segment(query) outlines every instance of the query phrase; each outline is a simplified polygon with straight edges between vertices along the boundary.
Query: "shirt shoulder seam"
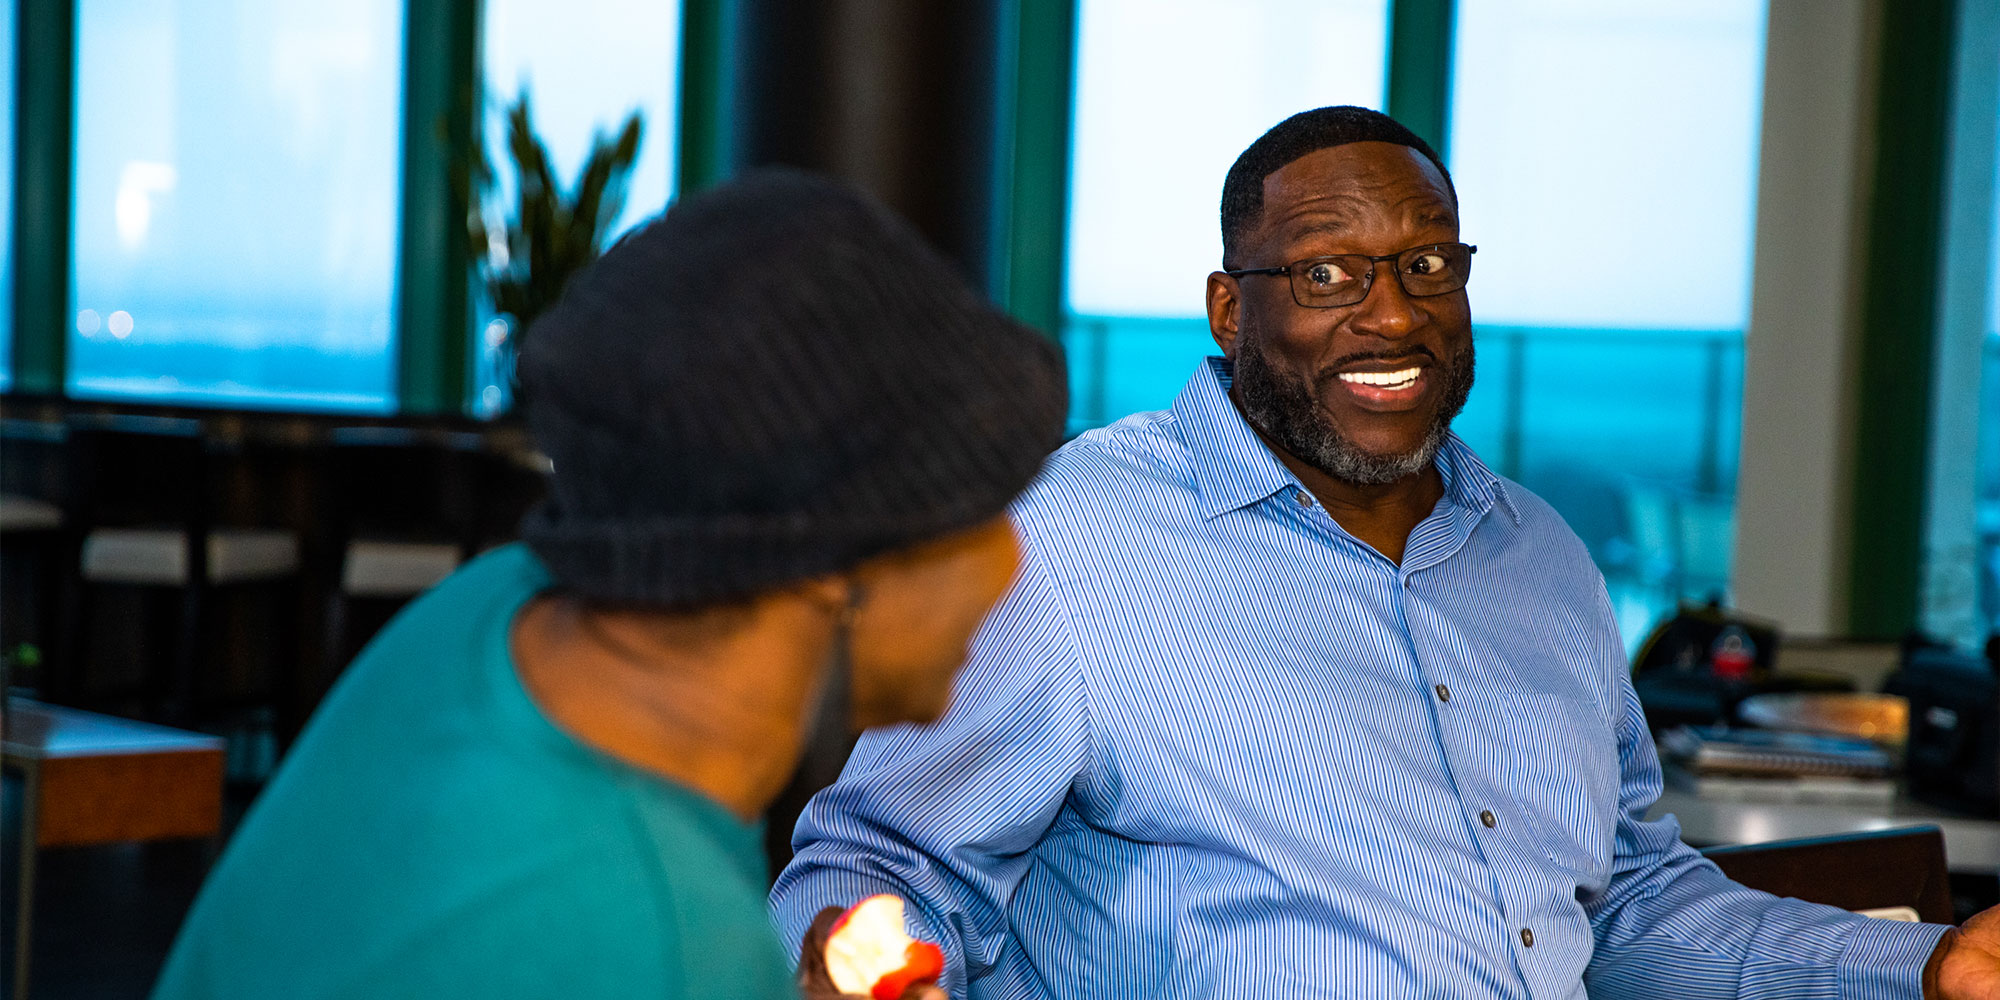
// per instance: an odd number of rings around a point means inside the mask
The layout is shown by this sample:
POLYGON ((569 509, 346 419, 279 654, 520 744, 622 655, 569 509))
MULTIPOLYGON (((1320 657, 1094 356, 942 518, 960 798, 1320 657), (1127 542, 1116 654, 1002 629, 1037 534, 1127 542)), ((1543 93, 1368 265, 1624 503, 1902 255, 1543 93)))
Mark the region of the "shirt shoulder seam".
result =
POLYGON ((1103 759, 1093 705, 1094 694, 1071 602, 1047 566, 1044 556, 1038 553, 1025 561, 1029 571, 1037 574, 1060 614, 1064 643, 1068 653, 1068 669, 1073 673, 1079 692, 1084 725, 1086 759, 1079 773, 1095 775, 1103 759))

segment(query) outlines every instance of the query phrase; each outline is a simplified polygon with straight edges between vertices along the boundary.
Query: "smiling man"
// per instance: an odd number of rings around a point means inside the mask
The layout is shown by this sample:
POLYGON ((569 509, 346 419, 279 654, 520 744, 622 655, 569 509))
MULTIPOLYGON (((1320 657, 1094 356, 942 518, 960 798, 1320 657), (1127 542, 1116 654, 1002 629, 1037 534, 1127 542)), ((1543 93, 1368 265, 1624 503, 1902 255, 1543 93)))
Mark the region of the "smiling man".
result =
POLYGON ((1493 473, 1448 429, 1472 387, 1474 359, 1466 285, 1475 249, 1460 242, 1456 195, 1434 151, 1388 117, 1359 108, 1325 108, 1288 118, 1245 151, 1226 177, 1222 208, 1225 267, 1207 278, 1207 316, 1223 357, 1208 359, 1168 411, 1136 415, 1070 442, 1013 509, 1026 554, 1010 594, 984 625, 943 721, 864 737, 840 781, 813 800, 796 831, 797 857, 773 890, 778 919, 796 942, 820 909, 884 891, 908 897, 913 934, 942 944, 953 995, 983 998, 1429 997, 1474 998, 1851 998, 2000 996, 1990 914, 1964 930, 1880 921, 1744 889, 1679 842, 1675 823, 1643 821, 1662 781, 1602 582, 1584 547, 1543 500, 1493 473))

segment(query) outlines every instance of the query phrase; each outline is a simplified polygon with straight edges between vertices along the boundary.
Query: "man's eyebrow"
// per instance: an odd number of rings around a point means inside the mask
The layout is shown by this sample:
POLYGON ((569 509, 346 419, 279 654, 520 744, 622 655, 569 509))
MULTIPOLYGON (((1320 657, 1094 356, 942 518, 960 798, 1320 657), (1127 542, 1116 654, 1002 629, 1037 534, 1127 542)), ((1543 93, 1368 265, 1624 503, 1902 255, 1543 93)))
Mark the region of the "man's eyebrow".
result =
POLYGON ((1429 225, 1458 226, 1458 220, 1455 212, 1442 206, 1421 209, 1417 218, 1420 224, 1429 225))
POLYGON ((1322 214, 1314 216, 1300 223, 1293 232, 1294 236, 1327 235, 1343 235, 1351 229, 1347 220, 1344 216, 1322 214))
MULTIPOLYGON (((1318 212, 1294 222, 1291 234, 1295 237, 1323 235, 1337 236, 1344 235, 1351 231, 1349 213, 1336 210, 1318 212)), ((1459 224, 1455 212, 1446 206, 1435 205, 1418 209, 1415 221, 1420 225, 1455 227, 1459 224)))

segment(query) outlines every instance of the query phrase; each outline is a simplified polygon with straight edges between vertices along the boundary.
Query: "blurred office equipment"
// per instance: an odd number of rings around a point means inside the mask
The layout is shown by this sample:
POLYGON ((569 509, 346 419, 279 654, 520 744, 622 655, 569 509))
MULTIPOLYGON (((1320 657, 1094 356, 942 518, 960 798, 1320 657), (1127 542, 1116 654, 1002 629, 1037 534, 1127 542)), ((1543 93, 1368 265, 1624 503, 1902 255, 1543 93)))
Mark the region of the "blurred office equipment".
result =
POLYGON ((1909 794, 1921 801, 1978 815, 2000 818, 2000 685, 1995 682, 2000 670, 2000 635, 1989 641, 1982 657, 1920 642, 1908 644, 1899 668, 1884 685, 1885 692, 1901 695, 1909 700, 1909 730, 1906 753, 1905 774, 1909 794))
POLYGON ((1852 680, 1838 675, 1775 668, 1780 635, 1776 625, 1713 604, 1681 606, 1677 614, 1660 623, 1642 643, 1634 660, 1633 686, 1647 712, 1649 724, 1657 731, 1684 725, 1725 725, 1735 722, 1738 704, 1753 696, 1773 692, 1852 690, 1852 680))

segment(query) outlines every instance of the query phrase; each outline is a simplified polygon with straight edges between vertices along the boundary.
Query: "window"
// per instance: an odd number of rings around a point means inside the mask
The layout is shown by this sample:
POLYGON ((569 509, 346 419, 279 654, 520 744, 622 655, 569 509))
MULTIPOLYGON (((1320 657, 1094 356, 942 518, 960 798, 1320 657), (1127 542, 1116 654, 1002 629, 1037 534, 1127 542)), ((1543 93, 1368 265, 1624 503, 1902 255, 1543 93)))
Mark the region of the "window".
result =
POLYGON ((1678 599, 1722 596, 1727 587, 1742 378, 1742 338, 1748 315, 1765 10, 1763 0, 1639 0, 1606 7, 1563 0, 1459 0, 1450 154, 1466 240, 1481 246, 1470 294, 1480 355, 1478 384, 1457 429, 1491 463, 1549 500, 1588 543, 1610 581, 1629 645, 1678 599))
POLYGON ((1275 123, 1300 110, 1334 104, 1384 107, 1388 0, 1337 0, 1306 6, 1281 0, 1242 0, 1218 18, 1216 4, 1199 0, 1085 0, 1080 4, 1064 331, 1071 372, 1073 430, 1094 426, 1135 411, 1168 407, 1203 355, 1216 353, 1203 313, 1205 276, 1221 264, 1218 208, 1224 174, 1240 151, 1275 123))
POLYGON ((398 0, 78 0, 73 326, 67 383, 75 397, 386 413, 394 404, 394 354, 391 343, 401 153, 402 5, 398 0))
MULTIPOLYGON (((483 15, 483 54, 486 115, 483 125, 489 160, 495 168, 503 200, 512 198, 514 172, 507 150, 505 112, 525 88, 529 95, 535 127, 550 152, 554 174, 566 192, 575 181, 596 134, 613 135, 634 109, 643 115, 641 147, 628 183, 626 207, 604 242, 663 210, 673 190, 680 4, 638 0, 487 0, 483 15)), ((476 412, 488 415, 500 412, 508 403, 507 341, 513 331, 483 303, 476 348, 476 412)))

